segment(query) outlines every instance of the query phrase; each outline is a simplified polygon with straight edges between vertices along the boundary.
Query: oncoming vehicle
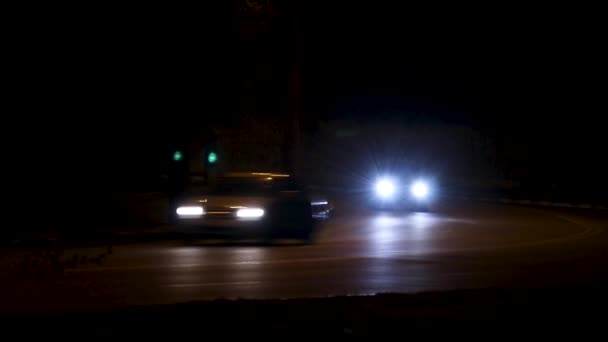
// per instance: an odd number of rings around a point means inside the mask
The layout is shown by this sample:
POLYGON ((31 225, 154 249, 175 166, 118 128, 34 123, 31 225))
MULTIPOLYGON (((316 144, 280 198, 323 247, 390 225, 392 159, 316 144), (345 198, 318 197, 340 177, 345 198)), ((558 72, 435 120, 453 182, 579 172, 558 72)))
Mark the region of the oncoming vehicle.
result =
POLYGON ((178 202, 175 210, 177 230, 190 236, 202 234, 214 234, 261 238, 267 240, 278 238, 293 238, 311 242, 313 237, 314 219, 330 213, 327 200, 312 200, 307 191, 288 174, 264 172, 239 172, 224 174, 208 184, 194 181, 186 192, 178 202))
POLYGON ((419 211, 428 211, 437 198, 436 188, 431 180, 415 177, 404 177, 401 179, 391 176, 382 176, 377 178, 373 184, 371 200, 374 206, 387 209, 411 209, 419 211))

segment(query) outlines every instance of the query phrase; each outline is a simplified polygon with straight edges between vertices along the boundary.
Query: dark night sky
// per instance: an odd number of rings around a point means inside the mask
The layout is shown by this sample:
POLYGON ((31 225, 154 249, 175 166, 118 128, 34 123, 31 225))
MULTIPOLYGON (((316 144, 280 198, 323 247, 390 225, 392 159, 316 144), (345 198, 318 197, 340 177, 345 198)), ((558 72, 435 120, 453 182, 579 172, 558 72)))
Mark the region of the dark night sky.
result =
POLYGON ((336 26, 335 19, 340 11, 325 13, 322 20, 315 20, 316 33, 307 42, 311 48, 310 70, 318 70, 317 78, 326 78, 315 90, 325 95, 325 100, 331 103, 336 94, 347 97, 390 96, 389 105, 406 110, 427 110, 432 114, 448 117, 454 115, 460 118, 480 118, 485 123, 497 121, 518 125, 530 120, 544 123, 544 119, 562 114, 570 115, 567 111, 586 106, 591 98, 598 95, 592 80, 599 81, 597 66, 600 62, 598 36, 599 23, 577 17, 574 12, 550 13, 546 8, 530 9, 497 9, 466 14, 466 10, 443 13, 438 9, 432 12, 409 11, 378 6, 381 8, 359 8, 341 16, 343 22, 336 26))
MULTIPOLYGON (((429 9, 393 7, 372 1, 361 8, 351 2, 314 3, 303 1, 302 20, 302 80, 304 112, 322 118, 368 118, 379 115, 412 115, 419 118, 474 125, 480 129, 537 146, 550 146, 573 151, 584 149, 587 163, 595 163, 604 146, 599 117, 607 111, 600 96, 605 94, 605 70, 598 18, 588 12, 565 8, 439 8, 429 9)), ((15 61, 18 66, 16 87, 21 104, 16 115, 28 141, 42 141, 49 153, 39 152, 33 163, 37 167, 62 160, 69 166, 82 162, 89 169, 116 171, 117 167, 136 173, 153 165, 160 147, 182 133, 201 113, 220 113, 233 96, 227 90, 227 77, 233 70, 230 8, 218 4, 186 13, 162 8, 131 8, 85 9, 77 15, 65 14, 32 18, 15 27, 15 61), (91 153, 75 152, 83 146, 91 153), (27 118, 34 113, 40 117, 33 121, 27 118), (159 115, 161 119, 151 120, 153 114, 159 115)))

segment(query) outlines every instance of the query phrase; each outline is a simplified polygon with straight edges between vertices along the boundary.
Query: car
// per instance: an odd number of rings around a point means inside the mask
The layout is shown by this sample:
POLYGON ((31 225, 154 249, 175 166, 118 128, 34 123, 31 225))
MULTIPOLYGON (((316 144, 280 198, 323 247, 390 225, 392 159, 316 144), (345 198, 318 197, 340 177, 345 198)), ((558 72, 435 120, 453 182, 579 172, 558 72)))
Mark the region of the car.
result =
POLYGON ((400 178, 392 176, 381 176, 376 179, 371 190, 372 194, 369 198, 371 202, 372 206, 383 209, 411 209, 417 211, 429 211, 437 196, 436 187, 433 182, 427 179, 418 177, 404 177, 400 178))
POLYGON ((232 172, 210 179, 194 179, 182 197, 177 201, 174 209, 176 230, 187 236, 214 234, 261 238, 265 240, 272 240, 276 238, 294 238, 309 242, 312 241, 316 219, 328 217, 331 211, 327 200, 317 197, 311 197, 307 189, 297 182, 292 175, 282 173, 264 172, 232 172))

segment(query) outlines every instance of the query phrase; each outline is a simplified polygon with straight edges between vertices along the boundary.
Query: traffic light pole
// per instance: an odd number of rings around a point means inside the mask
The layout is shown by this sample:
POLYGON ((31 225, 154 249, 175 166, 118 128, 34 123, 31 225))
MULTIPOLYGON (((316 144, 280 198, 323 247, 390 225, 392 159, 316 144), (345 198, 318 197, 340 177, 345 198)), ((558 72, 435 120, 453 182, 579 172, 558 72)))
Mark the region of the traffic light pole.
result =
POLYGON ((288 95, 287 122, 285 136, 284 161, 288 172, 294 172, 295 164, 295 158, 294 154, 297 150, 297 147, 300 143, 300 130, 301 100, 300 77, 301 40, 300 33, 301 28, 300 17, 300 0, 292 0, 290 9, 291 23, 291 29, 293 41, 293 62, 290 67, 288 78, 288 95))

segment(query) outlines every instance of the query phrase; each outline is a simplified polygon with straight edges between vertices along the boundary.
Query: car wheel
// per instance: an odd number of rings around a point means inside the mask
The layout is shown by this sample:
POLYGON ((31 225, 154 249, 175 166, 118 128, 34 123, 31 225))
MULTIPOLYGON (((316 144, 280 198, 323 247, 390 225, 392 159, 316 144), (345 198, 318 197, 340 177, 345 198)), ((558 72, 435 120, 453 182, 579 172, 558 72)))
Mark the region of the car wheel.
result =
POLYGON ((313 241, 313 236, 314 226, 312 214, 312 209, 308 202, 293 202, 282 204, 274 208, 272 217, 269 221, 264 236, 264 240, 268 242, 278 238, 298 239, 308 243, 313 241))
POLYGON ((310 230, 305 233, 300 235, 299 238, 300 241, 305 245, 310 245, 314 244, 315 240, 315 237, 313 229, 311 228, 310 230))
POLYGON ((263 227, 264 227, 261 232, 261 240, 263 245, 272 245, 274 241, 278 236, 281 229, 280 219, 277 214, 280 210, 276 207, 275 207, 271 209, 270 208, 268 217, 264 220, 263 227))
POLYGON ((312 215, 312 210, 309 205, 304 205, 299 208, 298 213, 295 217, 294 228, 295 228, 293 232, 294 237, 302 241, 307 244, 314 242, 314 221, 312 215))

